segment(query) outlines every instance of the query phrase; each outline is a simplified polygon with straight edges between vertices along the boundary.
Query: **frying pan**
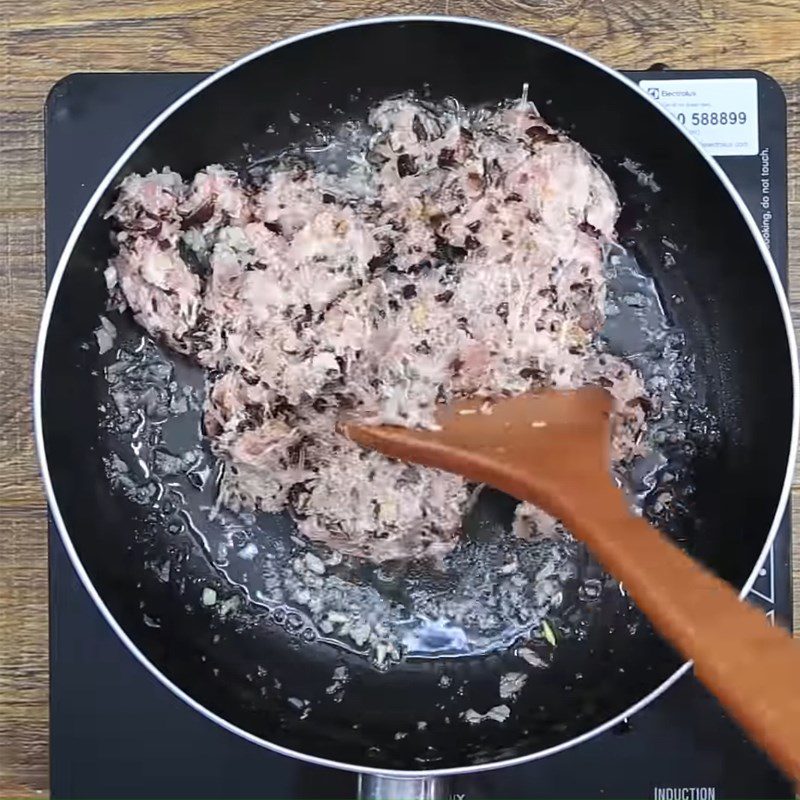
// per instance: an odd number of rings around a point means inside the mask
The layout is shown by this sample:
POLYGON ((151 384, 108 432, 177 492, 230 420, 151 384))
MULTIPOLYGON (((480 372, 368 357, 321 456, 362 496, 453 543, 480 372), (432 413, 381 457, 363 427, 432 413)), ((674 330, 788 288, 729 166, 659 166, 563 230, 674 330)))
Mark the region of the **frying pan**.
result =
MULTIPOLYGON (((462 716, 468 708, 484 710, 498 704, 498 677, 521 666, 508 651, 466 658, 406 660, 380 672, 361 657, 318 640, 307 641, 264 607, 242 603, 236 614, 215 615, 202 603, 202 589, 217 578, 191 531, 167 531, 110 484, 105 466, 117 443, 98 407, 108 395, 98 348, 86 346, 108 299, 102 273, 112 249, 105 213, 123 176, 167 165, 187 177, 210 162, 238 165, 291 145, 299 135, 294 119, 322 125, 336 108, 360 118, 375 101, 409 90, 457 98, 466 105, 492 103, 517 94, 523 81, 548 122, 562 128, 594 155, 615 183, 623 203, 618 235, 657 282, 671 318, 686 334, 707 402, 719 425, 718 442, 693 457, 694 499, 678 536, 689 551, 744 593, 751 585, 786 506, 797 436, 797 365, 787 303, 770 256, 753 222, 722 171, 666 115, 628 80, 581 53, 539 36, 480 21, 445 17, 408 17, 360 21, 326 28, 266 47, 205 80, 163 112, 119 157, 80 216, 58 265, 45 307, 36 356, 35 415, 37 447, 51 510, 75 568, 100 610, 133 654, 166 686, 208 718, 249 740, 297 758, 364 773, 364 795, 434 795, 443 791, 438 776, 541 758, 595 736, 653 700, 689 668, 647 625, 616 588, 604 592, 588 619, 583 638, 561 641, 548 668, 534 671, 506 723, 471 725, 462 716), (335 667, 345 665, 351 676, 344 693, 326 693, 335 667), (627 158, 655 177, 657 193, 622 166, 627 158), (169 580, 151 565, 169 560, 173 566, 169 580), (442 675, 462 691, 442 692, 442 675), (664 259, 665 240, 679 255, 664 259)), ((119 319, 120 336, 137 335, 132 321, 119 319)), ((187 492, 184 501, 191 511, 205 499, 187 492)), ((237 590, 218 582, 216 591, 230 599, 237 590)))

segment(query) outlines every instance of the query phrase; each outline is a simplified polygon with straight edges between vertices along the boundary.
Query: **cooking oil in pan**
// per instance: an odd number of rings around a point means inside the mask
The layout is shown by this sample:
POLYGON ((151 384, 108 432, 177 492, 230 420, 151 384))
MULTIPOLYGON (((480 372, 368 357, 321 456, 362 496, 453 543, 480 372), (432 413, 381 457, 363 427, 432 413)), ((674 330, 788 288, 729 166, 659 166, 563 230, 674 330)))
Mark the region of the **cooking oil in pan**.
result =
MULTIPOLYGON (((448 658, 480 654, 521 643, 531 663, 543 661, 529 645, 552 647, 559 637, 580 635, 586 615, 615 585, 567 533, 524 541, 511 533, 515 502, 497 491, 476 488, 475 499, 466 516, 462 541, 438 568, 422 564, 369 565, 298 537, 290 515, 235 513, 218 505, 217 490, 222 468, 201 437, 202 371, 136 334, 105 355, 108 396, 102 399, 103 416, 114 437, 106 461, 112 486, 146 509, 159 533, 174 551, 191 542, 192 579, 204 585, 201 602, 220 615, 251 614, 255 624, 277 625, 306 640, 317 639, 360 653, 382 667, 401 658, 448 658)), ((691 458, 684 445, 693 438, 710 436, 713 427, 696 388, 692 357, 681 331, 674 325, 656 285, 630 254, 617 247, 607 254, 607 304, 602 346, 626 358, 640 371, 652 396, 661 397, 661 407, 650 414, 648 454, 622 469, 617 477, 634 502, 666 530, 685 510, 684 498, 691 482, 691 458)), ((249 177, 257 182, 278 162, 300 157, 336 177, 334 184, 355 197, 366 190, 369 127, 352 121, 318 134, 296 152, 248 164, 249 177)), ((441 112, 459 117, 464 111, 453 101, 445 101, 441 112)), ((170 574, 161 561, 152 566, 162 574, 170 574)))
MULTIPOLYGON (((217 505, 217 487, 221 468, 201 437, 202 373, 183 359, 162 350, 149 339, 138 335, 118 340, 116 349, 104 354, 108 392, 99 405, 106 426, 113 434, 106 460, 110 485, 144 508, 159 531, 178 550, 187 539, 195 546, 191 573, 194 581, 235 591, 236 601, 215 602, 221 592, 209 587, 201 601, 222 614, 251 614, 258 624, 279 625, 304 640, 318 639, 362 654, 383 667, 401 658, 441 658, 476 655, 532 640, 546 646, 557 637, 580 635, 583 615, 613 584, 569 535, 523 541, 510 533, 515 502, 494 490, 480 489, 464 523, 465 537, 439 569, 420 564, 369 565, 298 538, 289 515, 236 514, 217 505)), ((618 476, 634 501, 665 529, 685 510, 684 497, 691 480, 691 459, 683 445, 697 436, 710 436, 714 426, 695 391, 694 364, 683 336, 670 319, 656 285, 629 254, 621 251, 608 254, 608 289, 603 346, 628 358, 641 372, 652 394, 663 399, 649 426, 649 452, 618 476)), ((163 559, 152 567, 168 575, 163 559)))

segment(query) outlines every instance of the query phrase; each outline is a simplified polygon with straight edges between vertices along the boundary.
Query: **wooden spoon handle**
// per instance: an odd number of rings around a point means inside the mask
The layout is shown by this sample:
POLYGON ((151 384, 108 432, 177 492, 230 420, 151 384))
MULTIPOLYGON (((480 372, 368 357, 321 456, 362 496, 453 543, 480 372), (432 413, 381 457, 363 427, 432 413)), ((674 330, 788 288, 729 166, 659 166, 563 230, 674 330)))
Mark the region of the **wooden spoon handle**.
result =
POLYGON ((787 633, 771 626, 763 614, 741 602, 730 586, 707 571, 646 522, 632 515, 622 493, 612 482, 608 467, 610 395, 593 387, 571 392, 547 392, 499 400, 485 413, 478 398, 444 407, 436 418, 440 426, 435 432, 379 425, 374 427, 345 424, 352 439, 394 457, 460 474, 473 481, 485 483, 533 503, 560 520, 590 547, 605 568, 622 582, 656 629, 686 657, 695 661, 696 674, 746 730, 788 774, 800 781, 800 651, 787 633))
POLYGON ((620 491, 609 485, 604 504, 595 496, 563 513, 563 522, 585 541, 608 571, 618 578, 657 630, 686 657, 694 661, 696 674, 734 718, 789 776, 800 780, 800 650, 787 632, 771 625, 762 612, 740 600, 730 585, 713 575, 645 521, 630 514, 620 491), (605 511, 596 515, 599 506, 605 511))

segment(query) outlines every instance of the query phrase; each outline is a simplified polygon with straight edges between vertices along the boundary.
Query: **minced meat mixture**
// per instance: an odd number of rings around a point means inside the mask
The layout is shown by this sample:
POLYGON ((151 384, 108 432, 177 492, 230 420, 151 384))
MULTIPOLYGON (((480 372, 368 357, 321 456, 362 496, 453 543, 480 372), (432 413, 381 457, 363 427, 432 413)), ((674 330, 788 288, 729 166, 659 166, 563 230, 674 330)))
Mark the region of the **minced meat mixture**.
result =
MULTIPOLYGON (((604 352, 597 339, 604 320, 604 253, 614 242, 619 205, 612 183, 582 147, 545 123, 531 103, 520 101, 490 110, 463 111, 454 103, 444 109, 405 96, 380 103, 368 116, 372 134, 346 175, 291 159, 256 181, 214 165, 186 180, 169 169, 125 178, 109 215, 115 223, 118 252, 105 271, 109 289, 149 333, 206 368, 205 433, 225 465, 220 500, 230 507, 292 512, 301 533, 345 553, 377 562, 398 558, 441 557, 454 547, 471 490, 460 477, 391 460, 353 444, 334 430, 343 411, 372 421, 414 426, 430 425, 436 405, 463 396, 513 394, 540 387, 606 386, 617 401, 613 451, 617 463, 636 455, 649 403, 640 375, 624 360, 604 352)), ((553 524, 546 516, 523 503, 515 526, 522 536, 553 524)))

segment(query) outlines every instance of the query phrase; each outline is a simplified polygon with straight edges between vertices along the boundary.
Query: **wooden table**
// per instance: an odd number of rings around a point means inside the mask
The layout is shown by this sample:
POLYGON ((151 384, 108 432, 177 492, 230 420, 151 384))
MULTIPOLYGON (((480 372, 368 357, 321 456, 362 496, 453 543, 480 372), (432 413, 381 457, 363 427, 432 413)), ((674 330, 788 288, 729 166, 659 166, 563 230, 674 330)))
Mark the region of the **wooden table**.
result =
MULTIPOLYGON (((800 0, 394 0, 111 0, 0 0, 0 317, 0 796, 33 796, 48 792, 47 623, 47 569, 45 510, 32 446, 30 389, 33 346, 43 297, 44 258, 43 253, 42 105, 47 91, 58 78, 74 71, 211 70, 269 42, 310 28, 360 16, 409 13, 447 13, 493 19, 551 35, 620 68, 644 68, 658 61, 675 68, 754 68, 766 70, 782 83, 789 103, 791 300, 796 325, 800 308, 800 162, 798 116, 800 101, 800 0)), ((795 518, 795 598, 800 598, 800 518, 795 518)), ((795 508, 800 514, 800 484, 795 480, 795 508)))

